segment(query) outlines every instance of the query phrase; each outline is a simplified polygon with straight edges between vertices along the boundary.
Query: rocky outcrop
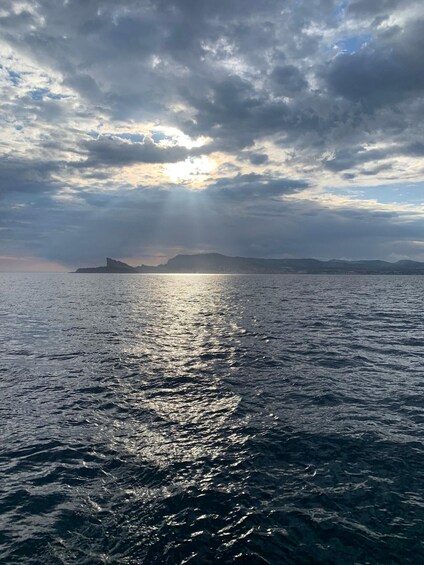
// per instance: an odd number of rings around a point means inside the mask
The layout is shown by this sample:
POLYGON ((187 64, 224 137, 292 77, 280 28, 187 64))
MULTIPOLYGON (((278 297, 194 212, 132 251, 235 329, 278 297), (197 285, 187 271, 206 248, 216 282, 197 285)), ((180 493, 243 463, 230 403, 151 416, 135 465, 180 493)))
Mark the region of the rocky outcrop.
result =
POLYGON ((165 265, 151 266, 142 265, 138 267, 133 267, 120 261, 109 258, 106 259, 106 266, 78 269, 76 273, 173 273, 260 274, 294 274, 298 273, 315 274, 410 274, 424 275, 424 263, 407 260, 402 260, 395 263, 376 260, 351 261, 339 260, 322 261, 314 259, 270 259, 235 257, 231 257, 215 253, 205 253, 190 255, 179 255, 169 260, 165 265))

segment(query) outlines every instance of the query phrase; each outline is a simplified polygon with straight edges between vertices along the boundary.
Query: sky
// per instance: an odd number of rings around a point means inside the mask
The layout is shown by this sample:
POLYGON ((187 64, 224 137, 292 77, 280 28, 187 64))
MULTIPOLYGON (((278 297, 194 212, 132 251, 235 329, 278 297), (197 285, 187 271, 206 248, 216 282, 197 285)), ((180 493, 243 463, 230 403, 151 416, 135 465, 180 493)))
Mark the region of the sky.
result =
POLYGON ((424 259, 424 3, 419 0, 67 0, 2 1, 0 7, 0 271, 61 270, 104 264, 106 255, 135 264, 158 264, 179 253, 213 252, 254 257, 313 257, 321 259, 424 259))

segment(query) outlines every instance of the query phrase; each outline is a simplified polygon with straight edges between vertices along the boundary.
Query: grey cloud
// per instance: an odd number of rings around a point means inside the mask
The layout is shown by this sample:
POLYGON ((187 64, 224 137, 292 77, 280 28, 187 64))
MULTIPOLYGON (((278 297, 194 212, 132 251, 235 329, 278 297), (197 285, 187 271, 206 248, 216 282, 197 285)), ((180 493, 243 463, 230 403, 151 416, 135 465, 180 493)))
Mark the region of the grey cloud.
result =
MULTIPOLYGON (((11 30, 7 39, 16 50, 22 50, 42 63, 63 73, 64 81, 100 111, 114 118, 149 119, 160 117, 164 122, 177 125, 188 133, 212 136, 215 149, 236 152, 270 136, 279 136, 290 147, 314 149, 317 144, 327 146, 334 137, 335 130, 346 131, 345 138, 351 139, 354 119, 357 136, 363 135, 367 113, 361 114, 355 106, 357 101, 397 103, 402 95, 413 90, 423 74, 421 68, 422 40, 410 24, 403 32, 384 39, 381 31, 376 32, 375 47, 350 56, 340 56, 322 73, 324 54, 320 46, 323 36, 310 28, 332 29, 340 23, 341 5, 335 0, 301 0, 295 4, 275 0, 219 2, 182 0, 155 2, 126 0, 118 5, 113 2, 69 2, 64 5, 48 0, 40 0, 35 7, 46 24, 35 30, 32 22, 18 37, 11 30), (322 79, 320 87, 310 91, 304 67, 322 79), (221 66, 228 56, 240 60, 248 70, 240 73, 231 66, 221 66), (187 107, 187 111, 172 111, 173 105, 181 102, 187 107), (290 104, 274 99, 272 95, 291 97, 290 104), (334 100, 334 93, 343 97, 348 104, 334 100)), ((389 1, 369 2, 369 11, 377 15, 389 6, 389 1)), ((364 10, 362 2, 352 2, 348 12, 364 10)), ((385 124, 374 124, 377 132, 385 124)))
POLYGON ((418 141, 411 143, 406 146, 402 149, 404 154, 418 157, 424 157, 424 142, 418 141))
POLYGON ((271 101, 265 94, 256 92, 250 82, 234 75, 230 75, 221 81, 209 85, 208 91, 199 93, 193 92, 186 92, 186 96, 190 103, 196 110, 196 122, 186 126, 193 134, 197 135, 202 132, 206 133, 214 139, 217 147, 226 150, 238 150, 252 146, 257 138, 262 135, 284 130, 289 124, 292 118, 288 107, 283 101, 271 101))
POLYGON ((65 83, 73 87, 84 97, 110 111, 114 115, 149 115, 159 109, 165 113, 169 99, 181 97, 180 81, 188 84, 190 88, 198 86, 199 80, 223 73, 214 68, 215 58, 209 51, 205 51, 204 43, 216 45, 223 39, 232 44, 236 54, 256 64, 264 64, 264 54, 253 48, 260 35, 262 49, 275 48, 276 35, 269 33, 282 11, 286 9, 286 3, 274 1, 212 2, 126 2, 121 6, 106 2, 75 3, 69 1, 65 6, 44 0, 37 4, 40 15, 45 18, 46 25, 35 32, 28 26, 27 33, 18 38, 10 34, 8 38, 14 47, 63 73, 65 83), (151 65, 153 55, 159 60, 153 70, 151 65))
POLYGON ((159 0, 158 4, 160 5, 161 9, 169 8, 178 10, 186 16, 197 20, 201 18, 218 16, 219 19, 224 19, 236 16, 248 17, 255 13, 263 11, 267 11, 275 6, 274 0, 233 0, 231 3, 226 0, 217 0, 213 3, 208 0, 159 0))
POLYGON ((0 197, 12 193, 38 193, 51 192, 57 188, 59 185, 51 180, 51 176, 60 169, 60 164, 52 161, 44 161, 13 157, 0 157, 0 197))
POLYGON ((302 180, 288 179, 275 179, 264 177, 266 176, 250 173, 252 174, 238 175, 230 179, 222 178, 208 188, 206 192, 226 202, 241 201, 247 202, 259 200, 264 201, 270 198, 277 198, 287 194, 292 194, 303 190, 308 187, 308 183, 302 180))
POLYGON ((271 79, 273 83, 274 92, 278 95, 291 97, 301 94, 299 93, 309 85, 300 70, 296 67, 292 65, 286 65, 284 66, 276 66, 271 73, 271 79))
POLYGON ((112 136, 107 137, 103 136, 96 139, 86 141, 81 144, 81 148, 86 152, 86 160, 73 164, 77 167, 87 168, 102 167, 102 166, 115 167, 140 163, 171 163, 180 161, 185 159, 190 154, 186 148, 178 146, 163 147, 153 142, 150 138, 146 137, 140 142, 133 142, 112 136))
POLYGON ((14 8, 13 3, 9 2, 5 2, 6 5, 2 6, 6 13, 0 16, 0 28, 2 28, 7 32, 12 30, 16 32, 25 31, 31 25, 35 24, 36 22, 32 13, 25 9, 19 12, 15 12, 13 8, 14 8))
POLYGON ((375 167, 369 168, 365 168, 359 169, 358 173, 359 175, 370 176, 375 176, 384 171, 388 172, 392 169, 392 165, 388 164, 382 164, 375 167))
POLYGON ((403 0, 355 0, 351 1, 347 8, 349 14, 362 17, 367 16, 374 15, 374 16, 382 14, 389 15, 392 10, 396 8, 402 4, 403 0))
POLYGON ((328 70, 327 80, 333 92, 355 101, 360 101, 364 104, 373 107, 388 104, 396 104, 413 95, 421 95, 424 91, 424 20, 418 20, 410 23, 389 41, 382 41, 375 44, 371 43, 354 54, 342 54, 338 56, 328 70))
POLYGON ((76 90, 84 97, 93 100, 101 100, 102 96, 101 90, 98 84, 93 77, 85 73, 75 73, 70 76, 64 80, 64 84, 76 90))
POLYGON ((240 161, 247 160, 253 165, 257 166, 262 165, 268 162, 269 158, 267 154, 256 152, 250 151, 246 151, 241 153, 240 152, 239 159, 240 161))
POLYGON ((260 148, 273 143, 290 153, 298 171, 323 168, 351 179, 387 171, 386 157, 422 156, 422 133, 424 109, 424 27, 413 2, 389 0, 355 0, 346 7, 338 0, 300 0, 293 2, 274 0, 127 0, 123 1, 41 0, 31 3, 31 13, 5 0, 1 18, 2 38, 18 56, 23 54, 42 68, 46 80, 57 76, 80 96, 69 100, 33 99, 10 80, 1 110, 24 130, 44 125, 35 148, 42 161, 12 157, 0 161, 1 192, 11 207, 3 210, 4 221, 16 220, 16 240, 49 257, 66 261, 86 252, 88 260, 107 254, 137 253, 139 245, 213 249, 244 254, 305 254, 319 256, 389 256, 389 242, 417 240, 424 235, 418 221, 410 224, 402 217, 327 210, 315 204, 296 204, 283 197, 313 185, 313 179, 294 180, 242 175, 245 163, 268 169, 275 165, 271 151, 268 158, 260 148), (109 183, 110 194, 79 193, 81 202, 58 203, 49 196, 63 186, 57 179, 66 167, 63 155, 78 153, 81 161, 68 157, 81 174, 108 181, 105 169, 139 163, 178 162, 190 155, 209 154, 214 150, 234 154, 237 166, 227 156, 218 174, 236 176, 219 180, 201 193, 192 193, 176 186, 127 192, 125 187, 109 183), (135 140, 104 136, 88 140, 87 131, 100 123, 107 132, 108 122, 121 128, 125 120, 155 123, 155 129, 175 124, 188 134, 209 136, 212 140, 208 146, 197 149, 160 146, 158 137, 135 140), (344 29, 360 34, 366 29, 373 38, 357 53, 333 56, 333 41, 338 41, 344 29), (399 7, 412 17, 392 27, 376 25, 399 7), (334 160, 321 160, 325 150, 335 151, 334 160), (363 150, 383 142, 389 149, 363 150))
POLYGON ((371 161, 377 161, 390 156, 394 153, 395 149, 371 150, 367 150, 363 146, 358 147, 354 147, 337 151, 331 159, 324 159, 324 166, 328 169, 334 171, 342 171, 346 169, 350 169, 371 161))
MULTIPOLYGON (((171 186, 161 190, 148 188, 105 195, 85 194, 86 202, 67 206, 45 199, 35 200, 32 207, 11 210, 9 217, 19 224, 14 233, 14 240, 0 244, 1 254, 7 254, 8 245, 25 245, 27 252, 65 263, 73 267, 101 262, 105 256, 135 257, 163 250, 182 249, 187 251, 214 250, 229 254, 275 257, 282 256, 308 256, 320 258, 393 258, 393 245, 396 244, 396 253, 407 253, 420 258, 419 250, 412 250, 412 242, 424 238, 424 229, 421 219, 404 218, 398 213, 375 212, 350 208, 335 210, 327 209, 314 202, 273 199, 271 189, 266 199, 229 199, 230 186, 212 187, 206 191, 194 192, 171 186)), ((250 184, 261 183, 252 177, 250 184)))

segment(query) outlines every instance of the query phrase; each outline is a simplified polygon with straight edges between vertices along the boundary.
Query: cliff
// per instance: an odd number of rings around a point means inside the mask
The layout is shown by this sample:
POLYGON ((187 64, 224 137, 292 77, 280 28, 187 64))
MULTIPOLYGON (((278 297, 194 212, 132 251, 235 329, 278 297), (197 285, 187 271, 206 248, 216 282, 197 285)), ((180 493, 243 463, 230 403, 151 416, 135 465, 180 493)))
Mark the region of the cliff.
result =
POLYGON ((377 260, 368 260, 352 261, 338 260, 322 261, 315 259, 270 259, 235 257, 231 257, 215 253, 204 253, 189 255, 178 255, 163 265, 155 266, 142 265, 138 267, 133 267, 122 262, 110 258, 106 258, 106 266, 77 269, 77 273, 185 273, 234 274, 294 274, 298 273, 315 274, 415 274, 424 275, 424 263, 406 260, 402 260, 394 263, 377 260))

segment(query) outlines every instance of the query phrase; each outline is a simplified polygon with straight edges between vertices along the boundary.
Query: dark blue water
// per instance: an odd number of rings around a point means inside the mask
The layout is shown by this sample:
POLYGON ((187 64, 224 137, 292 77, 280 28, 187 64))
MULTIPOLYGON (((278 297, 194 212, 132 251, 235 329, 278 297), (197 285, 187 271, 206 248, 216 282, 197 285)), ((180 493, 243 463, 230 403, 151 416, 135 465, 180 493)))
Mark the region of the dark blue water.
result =
POLYGON ((16 275, 0 275, 0 426, 0 561, 5 563, 48 564, 313 563, 421 563, 424 558, 424 278, 388 276, 214 276, 16 275))

